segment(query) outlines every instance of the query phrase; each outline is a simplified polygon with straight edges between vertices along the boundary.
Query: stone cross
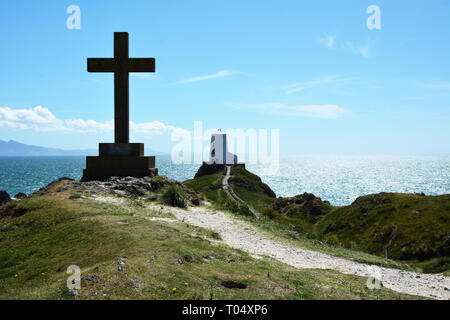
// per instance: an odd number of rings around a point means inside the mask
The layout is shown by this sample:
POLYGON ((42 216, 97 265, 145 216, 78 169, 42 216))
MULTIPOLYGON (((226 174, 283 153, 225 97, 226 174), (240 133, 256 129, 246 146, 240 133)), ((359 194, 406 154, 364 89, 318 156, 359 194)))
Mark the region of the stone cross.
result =
POLYGON ((129 36, 127 32, 114 32, 114 58, 87 58, 87 72, 114 72, 115 107, 114 109, 115 115, 115 143, 129 143, 129 72, 155 72, 155 58, 129 58, 129 36))

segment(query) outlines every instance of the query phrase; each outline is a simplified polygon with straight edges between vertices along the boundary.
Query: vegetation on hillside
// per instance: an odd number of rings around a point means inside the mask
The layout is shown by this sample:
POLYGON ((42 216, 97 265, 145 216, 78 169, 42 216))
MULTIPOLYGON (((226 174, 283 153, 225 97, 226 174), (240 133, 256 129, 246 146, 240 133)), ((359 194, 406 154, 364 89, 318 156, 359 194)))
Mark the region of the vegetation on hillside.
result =
MULTIPOLYGON (((350 206, 337 207, 311 194, 305 193, 291 198, 276 198, 272 190, 257 176, 241 167, 235 167, 232 177, 229 182, 236 194, 249 205, 260 213, 260 219, 256 223, 267 230, 280 234, 285 233, 290 237, 309 239, 315 243, 320 243, 319 248, 323 245, 349 249, 353 251, 361 251, 378 256, 390 264, 393 259, 404 265, 405 268, 412 267, 419 271, 428 272, 445 272, 450 269, 450 195, 438 196, 426 196, 422 194, 390 194, 384 193, 360 197, 350 206)), ((204 193, 212 201, 223 203, 226 199, 213 196, 222 192, 221 183, 222 172, 210 175, 206 175, 186 182, 186 185, 204 193)))
MULTIPOLYGON (((148 194, 141 196, 105 194, 103 189, 92 184, 90 192, 78 188, 78 184, 62 180, 28 198, 0 207, 0 299, 245 299, 403 299, 418 298, 393 292, 384 288, 380 290, 369 290, 366 286, 366 279, 327 270, 298 270, 268 258, 258 260, 241 251, 215 244, 215 240, 220 239, 216 233, 184 223, 170 223, 153 219, 161 216, 158 211, 147 206, 150 200, 148 194), (81 267, 81 289, 75 294, 67 289, 66 282, 69 275, 66 271, 71 264, 81 267)), ((150 191, 156 200, 150 203, 155 204, 166 188, 154 189, 150 191)))
POLYGON ((330 214, 324 216, 315 227, 316 234, 323 238, 350 248, 388 257, 400 261, 408 261, 420 265, 425 272, 450 270, 450 195, 436 196, 427 196, 419 194, 404 194, 382 193, 360 197, 352 205, 334 209, 330 214))

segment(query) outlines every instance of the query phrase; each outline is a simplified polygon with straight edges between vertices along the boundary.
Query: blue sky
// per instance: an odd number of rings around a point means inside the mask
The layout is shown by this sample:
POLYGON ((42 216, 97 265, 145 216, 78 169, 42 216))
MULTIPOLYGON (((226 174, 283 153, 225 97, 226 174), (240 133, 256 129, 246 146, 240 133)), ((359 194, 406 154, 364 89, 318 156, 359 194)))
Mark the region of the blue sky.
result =
POLYGON ((2 42, 0 53, 0 139, 66 149, 96 148, 98 142, 113 142, 111 122, 113 115, 113 74, 86 73, 86 57, 113 57, 113 31, 127 31, 130 35, 130 57, 156 57, 156 73, 130 77, 130 120, 134 123, 131 135, 133 141, 146 143, 146 147, 169 152, 174 143, 170 141, 170 134, 177 130, 193 130, 194 121, 201 120, 204 128, 280 129, 280 154, 450 154, 450 32, 450 3, 446 1, 333 1, 104 1, 100 0, 44 1, 5 0, 0 2, 0 35, 2 42), (73 3, 81 8, 81 30, 68 30, 66 8, 73 3), (365 11, 372 4, 381 8, 381 30, 369 30, 365 24, 369 16, 365 11))

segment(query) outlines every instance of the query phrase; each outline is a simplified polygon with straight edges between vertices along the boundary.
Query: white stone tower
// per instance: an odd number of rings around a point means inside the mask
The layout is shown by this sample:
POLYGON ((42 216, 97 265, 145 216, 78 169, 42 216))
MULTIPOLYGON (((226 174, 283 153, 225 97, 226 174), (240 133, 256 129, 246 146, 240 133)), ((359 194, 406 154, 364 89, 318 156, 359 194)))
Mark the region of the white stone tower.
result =
POLYGON ((213 133, 211 137, 210 156, 209 164, 225 164, 234 165, 238 163, 238 159, 237 155, 235 155, 227 151, 227 135, 219 130, 215 133, 213 133))

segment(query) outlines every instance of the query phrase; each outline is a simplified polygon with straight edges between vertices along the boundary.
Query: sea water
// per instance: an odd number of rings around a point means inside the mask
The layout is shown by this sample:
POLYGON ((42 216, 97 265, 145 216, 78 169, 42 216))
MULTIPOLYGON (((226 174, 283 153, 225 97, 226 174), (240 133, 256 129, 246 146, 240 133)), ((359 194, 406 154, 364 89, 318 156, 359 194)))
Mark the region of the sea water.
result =
MULTIPOLYGON (((298 156, 281 157, 278 173, 265 175, 262 167, 258 165, 247 165, 247 169, 261 176, 262 180, 270 186, 278 196, 292 196, 306 192, 310 192, 335 205, 347 205, 353 202, 358 196, 381 192, 423 193, 431 195, 450 194, 450 156, 359 155, 302 155, 298 156)), ((0 190, 5 190, 12 196, 19 192, 29 194, 61 177, 80 179, 85 165, 85 157, 0 157, 0 190)), ((182 165, 173 164, 169 156, 158 156, 155 161, 160 173, 178 181, 182 181, 193 178, 200 164, 182 165)))

